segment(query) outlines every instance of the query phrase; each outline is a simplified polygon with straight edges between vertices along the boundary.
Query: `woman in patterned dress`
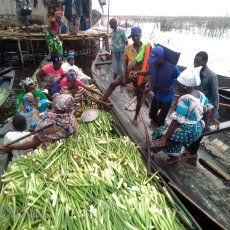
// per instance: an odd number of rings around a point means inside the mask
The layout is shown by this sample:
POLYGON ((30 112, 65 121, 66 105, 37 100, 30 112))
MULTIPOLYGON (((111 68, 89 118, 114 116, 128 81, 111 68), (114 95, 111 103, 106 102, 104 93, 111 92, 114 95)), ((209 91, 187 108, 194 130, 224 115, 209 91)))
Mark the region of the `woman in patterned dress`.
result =
POLYGON ((1 152, 8 152, 14 150, 22 150, 33 149, 37 147, 42 144, 44 148, 45 147, 60 140, 68 137, 71 135, 77 135, 77 123, 74 115, 70 112, 73 105, 74 101, 73 97, 69 95, 59 94, 54 94, 53 99, 52 111, 47 111, 42 115, 40 120, 39 120, 37 125, 37 129, 40 129, 50 124, 54 125, 38 133, 34 136, 32 140, 22 144, 14 144, 6 148, 0 146, 1 152))
POLYGON ((188 145, 196 141, 201 135, 204 129, 204 125, 202 119, 204 113, 207 120, 210 115, 212 105, 209 104, 208 100, 202 92, 193 89, 192 87, 198 86, 201 82, 200 77, 200 67, 196 68, 189 68, 182 72, 178 77, 175 85, 179 93, 180 97, 179 97, 175 111, 171 115, 172 120, 170 125, 164 125, 158 128, 153 132, 152 136, 153 142, 156 142, 155 147, 154 145, 156 151, 163 149, 166 154, 168 154, 169 158, 166 162, 169 164, 173 164, 181 160, 180 155, 181 149, 183 145, 188 145), (166 142, 171 142, 174 144, 169 144, 166 142))

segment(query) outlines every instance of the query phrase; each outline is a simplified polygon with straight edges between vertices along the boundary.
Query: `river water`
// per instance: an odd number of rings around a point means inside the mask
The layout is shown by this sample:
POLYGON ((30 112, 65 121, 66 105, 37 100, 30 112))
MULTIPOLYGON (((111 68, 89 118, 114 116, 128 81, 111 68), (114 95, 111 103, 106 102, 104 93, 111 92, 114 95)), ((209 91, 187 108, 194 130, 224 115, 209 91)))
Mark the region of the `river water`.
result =
MULTIPOLYGON (((223 38, 203 36, 199 34, 196 30, 188 31, 180 31, 182 32, 174 31, 164 32, 160 31, 160 25, 156 23, 145 23, 139 22, 138 24, 134 24, 131 26, 139 26, 142 30, 142 41, 146 42, 150 42, 159 43, 177 52, 181 53, 178 65, 185 66, 189 66, 193 65, 193 61, 196 54, 200 51, 206 51, 209 56, 208 67, 218 74, 230 77, 230 60, 229 56, 230 50, 230 34, 226 34, 223 38)), ((126 31, 127 37, 130 33, 130 28, 127 28, 126 31)), ((133 42, 129 38, 129 43, 133 42)), ((124 21, 119 23, 124 24, 124 21)))
MULTIPOLYGON (((156 43, 159 43, 173 50, 181 53, 180 58, 178 64, 184 66, 190 66, 193 64, 193 60, 196 53, 202 50, 206 51, 209 55, 208 66, 214 71, 218 74, 230 77, 230 60, 229 56, 230 50, 230 39, 228 36, 224 38, 215 38, 205 37, 200 35, 193 32, 181 32, 181 33, 173 31, 167 32, 161 32, 158 24, 150 23, 140 23, 132 26, 138 26, 142 28, 142 41, 148 42, 149 41, 156 43)), ((32 65, 24 69, 17 70, 14 83, 12 94, 5 108, 0 109, 0 124, 7 118, 15 114, 15 103, 17 95, 21 92, 21 88, 18 84, 20 80, 32 75, 36 68, 32 65)), ((91 75, 90 68, 92 60, 87 60, 84 64, 78 61, 77 65, 79 65, 86 74, 91 75)), ((7 64, 10 59, 13 66, 18 64, 19 60, 13 59, 8 55, 6 54, 4 60, 7 64)), ((130 27, 126 31, 127 37, 130 33, 130 27)), ((129 39, 129 43, 132 43, 131 39, 129 39)))

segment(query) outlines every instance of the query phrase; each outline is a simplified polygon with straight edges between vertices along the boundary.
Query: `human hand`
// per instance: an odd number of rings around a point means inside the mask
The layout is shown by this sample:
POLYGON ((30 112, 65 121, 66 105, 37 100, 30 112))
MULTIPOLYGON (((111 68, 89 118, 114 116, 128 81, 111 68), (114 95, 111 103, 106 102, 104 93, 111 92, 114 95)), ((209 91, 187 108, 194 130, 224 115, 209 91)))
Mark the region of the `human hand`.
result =
POLYGON ((156 142, 156 146, 159 147, 164 147, 166 145, 167 139, 167 138, 163 136, 156 142))
POLYGON ((2 145, 0 145, 0 154, 5 154, 9 152, 10 151, 9 148, 5 147, 2 145))
POLYGON ((93 79, 89 79, 88 82, 90 84, 97 82, 93 79))
POLYGON ((129 75, 129 78, 131 78, 137 75, 137 71, 131 71, 129 75))

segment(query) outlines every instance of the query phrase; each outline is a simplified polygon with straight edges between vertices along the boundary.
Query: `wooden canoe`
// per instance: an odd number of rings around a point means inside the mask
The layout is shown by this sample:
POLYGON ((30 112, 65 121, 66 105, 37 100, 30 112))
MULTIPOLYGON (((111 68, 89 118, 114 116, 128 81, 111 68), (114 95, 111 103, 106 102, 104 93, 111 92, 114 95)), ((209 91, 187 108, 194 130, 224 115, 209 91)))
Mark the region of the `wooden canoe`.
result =
MULTIPOLYGON (((230 88, 228 87, 220 87, 219 89, 219 93, 220 101, 225 103, 230 104, 230 88)), ((230 83, 229 81, 229 85, 230 87, 230 83)))
POLYGON ((15 75, 15 71, 13 70, 11 70, 11 71, 1 76, 0 77, 0 108, 3 107, 7 100, 10 95, 10 93, 12 89, 15 75))
MULTIPOLYGON (((230 189, 224 181, 202 166, 199 162, 199 160, 191 161, 184 157, 182 159, 178 164, 168 166, 165 162, 166 157, 162 152, 153 156, 151 162, 152 169, 158 171, 173 190, 184 203, 186 207, 204 229, 230 229, 229 215, 230 211, 230 205, 229 201, 230 197, 230 189)), ((118 86, 109 98, 109 100, 113 105, 112 113, 119 126, 118 128, 123 135, 128 135, 137 145, 139 147, 143 157, 146 161, 146 141, 144 128, 144 124, 149 124, 148 112, 149 108, 145 105, 143 105, 141 111, 144 123, 139 119, 138 126, 132 126, 132 120, 134 116, 135 103, 125 110, 134 96, 127 88, 118 86)), ((211 152, 219 151, 219 155, 229 155, 230 143, 225 142, 227 133, 223 132, 204 137, 204 140, 198 154, 198 159, 201 158, 209 162, 224 173, 225 175, 229 176, 230 171, 223 167, 220 161, 216 161, 211 152)), ((98 55, 91 67, 92 75, 99 89, 104 93, 113 79, 108 60, 104 60, 105 64, 103 66, 101 58, 98 55)), ((152 130, 148 127, 148 135, 151 137, 152 130)))

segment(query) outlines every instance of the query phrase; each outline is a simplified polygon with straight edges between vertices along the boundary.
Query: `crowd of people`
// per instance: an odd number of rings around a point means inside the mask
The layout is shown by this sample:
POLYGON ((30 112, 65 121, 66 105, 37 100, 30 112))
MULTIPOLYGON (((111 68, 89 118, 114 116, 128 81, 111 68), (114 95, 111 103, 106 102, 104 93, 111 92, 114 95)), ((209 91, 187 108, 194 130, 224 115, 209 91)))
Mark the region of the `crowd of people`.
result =
POLYGON ((119 27, 116 18, 110 19, 110 26, 113 31, 112 36, 111 54, 112 58, 112 70, 114 74, 114 80, 109 86, 102 98, 105 102, 113 92, 117 86, 132 83, 134 87, 134 93, 137 99, 135 114, 133 120, 133 125, 138 125, 138 116, 143 102, 147 93, 152 92, 153 96, 149 112, 150 126, 154 130, 152 136, 153 143, 152 150, 155 152, 163 150, 169 155, 168 164, 173 164, 179 161, 183 145, 185 148, 185 152, 190 160, 196 158, 198 149, 201 141, 203 132, 212 122, 218 129, 219 125, 218 115, 219 103, 219 99, 217 75, 207 67, 208 58, 208 54, 203 51, 197 53, 194 59, 194 66, 185 70, 181 73, 177 65, 179 57, 178 53, 174 52, 167 48, 159 45, 144 43, 141 40, 142 30, 138 27, 133 27, 128 38, 132 38, 133 43, 129 45, 122 31, 119 27), (175 96, 175 91, 178 93, 177 101, 174 106, 176 110, 172 113, 170 126, 165 121, 175 96))
POLYGON ((71 135, 77 135, 77 125, 76 118, 80 116, 87 106, 95 103, 105 107, 110 108, 112 105, 99 99, 102 95, 99 91, 91 87, 89 83, 93 82, 90 77, 83 73, 75 64, 75 59, 73 55, 68 55, 65 62, 60 54, 53 54, 51 57, 51 62, 40 67, 40 69, 36 72, 35 77, 27 77, 20 82, 23 91, 18 96, 16 102, 16 114, 13 118, 12 123, 12 130, 5 135, 4 144, 5 145, 21 137, 26 135, 30 132, 35 132, 36 134, 17 143, 4 148, 2 146, 0 152, 11 153, 12 151, 14 161, 18 157, 39 146, 47 147, 48 145, 71 135), (51 124, 53 126, 43 130, 43 128, 51 124), (37 133, 36 132, 41 129, 41 131, 37 133))
MULTIPOLYGON (((137 100, 135 113, 132 124, 138 126, 138 118, 142 104, 148 93, 152 92, 153 96, 149 112, 150 126, 153 131, 152 137, 153 143, 152 150, 156 152, 163 149, 169 156, 167 163, 174 164, 180 160, 182 146, 186 146, 185 151, 189 158, 195 158, 202 138, 202 134, 205 128, 212 123, 219 127, 218 113, 219 102, 217 75, 207 67, 208 55, 205 51, 198 52, 194 59, 194 66, 181 72, 177 66, 179 56, 167 48, 158 44, 145 43, 141 41, 142 32, 139 27, 132 27, 130 36, 126 37, 124 31, 119 27, 116 19, 112 18, 109 23, 112 30, 111 48, 112 70, 114 78, 104 95, 89 86, 88 83, 93 81, 90 77, 84 74, 75 64, 74 55, 68 55, 64 63, 61 50, 56 48, 51 50, 51 63, 42 66, 36 74, 35 79, 27 78, 20 83, 24 91, 17 97, 16 108, 17 114, 13 119, 13 130, 5 135, 5 144, 26 134, 27 130, 32 131, 40 129, 48 125, 53 124, 50 128, 43 130, 30 138, 8 147, 1 147, 1 152, 13 152, 13 160, 22 154, 23 150, 33 149, 42 144, 44 146, 71 135, 77 135, 77 128, 76 119, 81 113, 84 101, 90 101, 111 109, 112 105, 107 100, 117 86, 124 86, 131 83, 137 100), (177 92, 177 98, 171 118, 171 124, 166 124, 165 120, 177 92), (127 44, 130 37, 134 43, 127 44), (99 98, 90 94, 98 94, 99 98)), ((61 12, 56 10, 52 26, 55 27, 61 12)))

